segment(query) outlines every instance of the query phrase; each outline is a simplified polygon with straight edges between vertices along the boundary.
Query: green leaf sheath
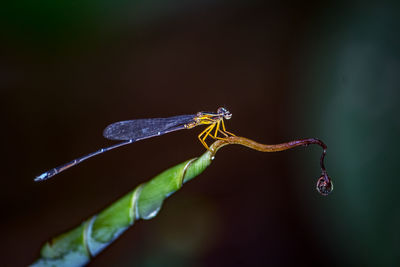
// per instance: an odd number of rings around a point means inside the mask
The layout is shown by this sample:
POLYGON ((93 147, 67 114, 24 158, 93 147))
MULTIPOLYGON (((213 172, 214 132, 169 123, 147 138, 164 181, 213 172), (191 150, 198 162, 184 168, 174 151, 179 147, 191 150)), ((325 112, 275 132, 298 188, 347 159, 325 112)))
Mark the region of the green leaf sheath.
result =
POLYGON ((201 173, 210 165, 213 155, 210 151, 206 151, 201 157, 188 160, 162 172, 149 181, 140 185, 130 192, 96 215, 84 222, 79 226, 54 238, 43 246, 41 250, 41 257, 32 266, 81 266, 88 263, 92 257, 96 255, 110 244, 121 234, 138 219, 150 219, 156 216, 166 198, 181 188, 182 184, 192 179, 201 173))

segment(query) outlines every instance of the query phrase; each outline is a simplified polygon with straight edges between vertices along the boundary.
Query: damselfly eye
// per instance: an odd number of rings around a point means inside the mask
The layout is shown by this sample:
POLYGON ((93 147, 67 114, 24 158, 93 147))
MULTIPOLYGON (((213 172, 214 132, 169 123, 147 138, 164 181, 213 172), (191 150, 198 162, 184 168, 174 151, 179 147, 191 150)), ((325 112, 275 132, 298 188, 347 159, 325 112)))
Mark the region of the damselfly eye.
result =
POLYGON ((226 119, 230 119, 232 116, 232 114, 226 109, 222 107, 220 107, 219 109, 218 107, 217 113, 221 115, 226 119))

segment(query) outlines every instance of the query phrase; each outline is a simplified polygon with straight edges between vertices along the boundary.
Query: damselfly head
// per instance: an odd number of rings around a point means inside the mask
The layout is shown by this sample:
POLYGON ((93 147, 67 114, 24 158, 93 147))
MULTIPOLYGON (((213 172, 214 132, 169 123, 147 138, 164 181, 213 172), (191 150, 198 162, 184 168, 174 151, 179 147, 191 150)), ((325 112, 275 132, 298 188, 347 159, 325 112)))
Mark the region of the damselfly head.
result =
POLYGON ((233 116, 232 115, 228 110, 223 107, 219 107, 221 108, 218 108, 217 112, 218 114, 223 116, 224 118, 228 120, 229 119, 233 116))

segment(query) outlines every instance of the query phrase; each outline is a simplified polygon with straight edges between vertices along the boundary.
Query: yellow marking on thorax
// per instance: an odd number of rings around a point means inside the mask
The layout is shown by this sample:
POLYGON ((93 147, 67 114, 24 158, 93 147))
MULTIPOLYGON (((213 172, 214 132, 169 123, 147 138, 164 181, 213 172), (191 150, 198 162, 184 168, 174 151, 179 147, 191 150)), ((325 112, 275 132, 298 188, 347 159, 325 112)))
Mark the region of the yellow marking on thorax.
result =
POLYGON ((194 119, 194 123, 193 124, 188 126, 188 127, 192 128, 198 125, 210 125, 198 135, 198 138, 205 148, 209 150, 209 148, 205 141, 208 136, 209 136, 214 139, 224 139, 228 137, 229 137, 229 135, 233 136, 235 135, 231 133, 226 131, 223 119, 223 118, 224 117, 213 114, 198 114, 198 116, 194 119), (223 134, 224 137, 219 137, 218 134, 219 133, 223 134), (213 134, 212 131, 214 128, 215 128, 215 130, 213 134), (222 124, 222 130, 220 127, 222 124), (217 118, 212 118, 215 117, 217 118))

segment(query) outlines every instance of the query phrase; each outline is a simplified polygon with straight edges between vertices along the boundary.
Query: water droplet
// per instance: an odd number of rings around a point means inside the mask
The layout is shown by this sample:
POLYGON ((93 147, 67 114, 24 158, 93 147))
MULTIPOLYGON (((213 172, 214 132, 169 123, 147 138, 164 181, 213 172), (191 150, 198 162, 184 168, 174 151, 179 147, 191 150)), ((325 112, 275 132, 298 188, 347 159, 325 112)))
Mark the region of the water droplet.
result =
POLYGON ((162 206, 159 206, 157 207, 153 210, 148 211, 148 213, 147 214, 143 214, 141 217, 142 219, 147 220, 154 218, 158 213, 160 211, 161 207, 162 206))
POLYGON ((214 160, 215 158, 215 156, 213 156, 212 155, 211 160, 214 160))
POLYGON ((326 175, 323 175, 318 179, 316 187, 317 190, 321 195, 326 196, 332 192, 333 190, 333 185, 332 181, 329 176, 325 174, 326 175))

